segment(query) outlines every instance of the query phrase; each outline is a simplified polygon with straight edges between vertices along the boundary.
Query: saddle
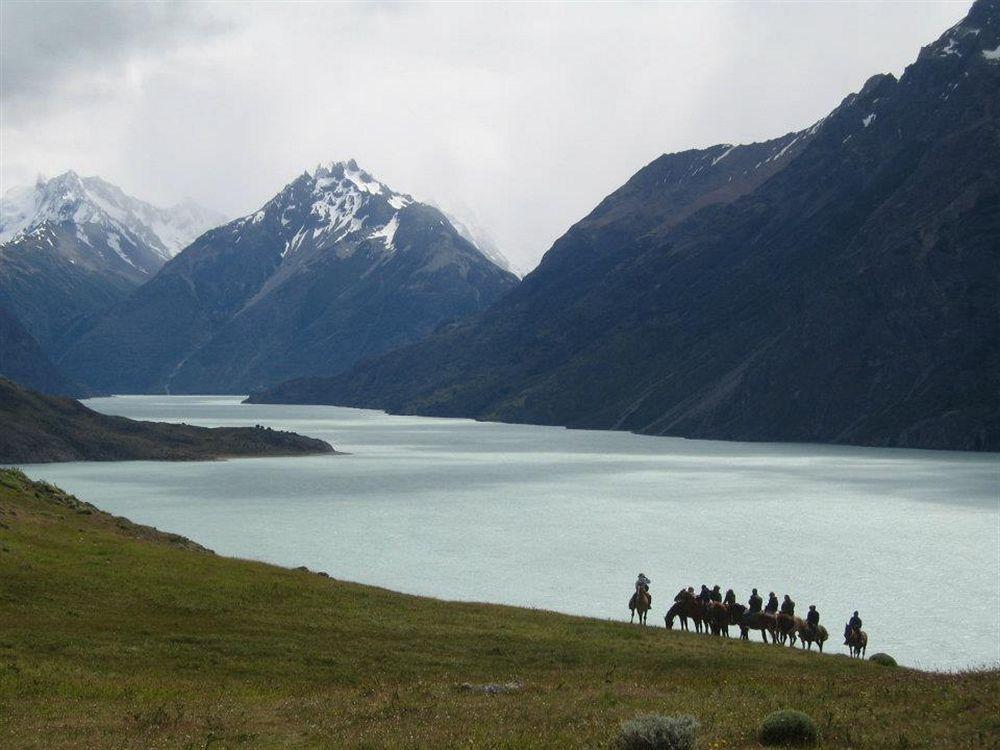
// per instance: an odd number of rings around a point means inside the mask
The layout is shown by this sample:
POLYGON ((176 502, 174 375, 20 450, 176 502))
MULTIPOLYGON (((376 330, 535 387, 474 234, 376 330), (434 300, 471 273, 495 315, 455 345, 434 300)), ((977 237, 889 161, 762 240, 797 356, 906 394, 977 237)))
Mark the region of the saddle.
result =
MULTIPOLYGON (((630 598, 628 608, 631 609, 637 609, 638 600, 637 602, 639 592, 634 592, 630 598)), ((652 602, 652 597, 648 591, 648 587, 644 587, 642 593, 644 593, 647 599, 651 608, 652 602)))

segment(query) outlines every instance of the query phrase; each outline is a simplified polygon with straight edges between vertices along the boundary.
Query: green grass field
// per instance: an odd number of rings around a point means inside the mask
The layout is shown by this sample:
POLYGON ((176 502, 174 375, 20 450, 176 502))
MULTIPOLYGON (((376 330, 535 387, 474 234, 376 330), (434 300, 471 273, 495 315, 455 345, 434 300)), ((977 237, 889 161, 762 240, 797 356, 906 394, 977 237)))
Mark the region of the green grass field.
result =
POLYGON ((816 719, 823 748, 996 748, 1000 739, 1000 675, 996 671, 944 676, 773 646, 664 631, 661 610, 650 628, 506 607, 441 602, 333 580, 311 573, 211 555, 178 538, 114 518, 17 472, 0 470, 0 748, 464 747, 469 748, 607 748, 622 720, 646 712, 693 714, 702 724, 700 748, 757 748, 756 731, 765 715, 778 708, 802 709, 816 719), (522 681, 523 691, 490 696, 460 688, 461 683, 492 683, 522 681))

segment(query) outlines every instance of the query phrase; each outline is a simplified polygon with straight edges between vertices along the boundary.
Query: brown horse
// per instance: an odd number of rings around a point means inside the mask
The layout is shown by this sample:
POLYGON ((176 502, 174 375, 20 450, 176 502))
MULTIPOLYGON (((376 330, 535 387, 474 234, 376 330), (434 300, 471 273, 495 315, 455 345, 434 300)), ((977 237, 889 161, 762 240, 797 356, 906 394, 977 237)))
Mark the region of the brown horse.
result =
POLYGON ((864 658, 866 651, 868 637, 866 631, 853 629, 848 625, 845 631, 845 639, 849 648, 851 657, 864 658))
POLYGON ((819 651, 822 652, 824 643, 828 638, 828 631, 824 626, 818 625, 815 631, 806 623, 799 618, 796 618, 797 622, 796 630, 803 647, 811 650, 811 647, 814 642, 818 645, 819 651))
POLYGON ((712 601, 705 606, 705 621, 712 634, 718 636, 722 635, 729 636, 728 630, 730 623, 730 608, 720 602, 712 601))
POLYGON ((794 646, 796 638, 796 630, 803 621, 798 617, 783 613, 779 613, 776 618, 776 630, 779 641, 783 645, 790 640, 790 646, 794 646))
POLYGON ((648 612, 651 607, 652 599, 648 591, 644 589, 633 594, 629 602, 629 608, 631 612, 630 622, 634 622, 636 614, 638 613, 640 624, 645 625, 648 612))
POLYGON ((682 630, 688 631, 688 618, 693 620, 697 633, 701 633, 703 628, 702 624, 704 619, 704 605, 693 596, 689 595, 680 598, 670 607, 665 616, 665 625, 667 629, 672 629, 675 618, 679 617, 682 630))
POLYGON ((768 634, 771 634, 771 643, 777 643, 777 638, 776 627, 777 629, 776 617, 773 613, 759 612, 747 612, 740 618, 738 622, 741 632, 741 640, 749 640, 749 630, 761 630, 763 642, 768 643, 768 634))

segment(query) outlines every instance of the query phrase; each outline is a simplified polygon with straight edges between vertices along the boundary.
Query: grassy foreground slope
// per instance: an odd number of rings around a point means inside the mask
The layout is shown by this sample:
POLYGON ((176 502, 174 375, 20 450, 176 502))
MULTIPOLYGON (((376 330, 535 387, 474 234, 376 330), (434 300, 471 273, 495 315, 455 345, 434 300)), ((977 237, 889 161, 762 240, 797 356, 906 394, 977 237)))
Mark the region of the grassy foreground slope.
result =
POLYGON ((0 747, 32 748, 445 747, 607 747, 620 721, 641 712, 692 713, 703 723, 701 748, 756 747, 755 730, 766 713, 785 706, 809 712, 819 724, 822 746, 831 748, 994 747, 999 735, 997 673, 938 675, 774 647, 506 607, 442 602, 336 581, 314 574, 212 555, 184 539, 117 519, 16 471, 1 470, 0 491, 0 747), (523 691, 492 696, 462 689, 460 683, 490 683, 523 681, 523 691))
POLYGON ((46 395, 32 391, 0 376, 0 463, 15 464, 86 460, 95 461, 120 460, 202 460, 231 457, 298 455, 333 453, 333 447, 324 441, 290 432, 260 427, 199 427, 183 424, 140 421, 95 412, 73 399, 46 395))

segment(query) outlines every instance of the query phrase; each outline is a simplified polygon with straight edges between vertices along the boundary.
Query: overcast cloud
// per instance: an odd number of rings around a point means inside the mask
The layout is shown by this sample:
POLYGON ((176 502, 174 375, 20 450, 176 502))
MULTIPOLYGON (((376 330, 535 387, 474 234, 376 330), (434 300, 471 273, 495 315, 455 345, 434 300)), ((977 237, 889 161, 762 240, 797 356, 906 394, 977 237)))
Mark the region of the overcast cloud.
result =
POLYGON ((6 188, 69 169, 103 176, 136 196, 164 205, 189 197, 235 217, 255 209, 295 176, 319 162, 351 157, 392 187, 438 204, 485 226, 516 265, 529 270, 557 236, 643 165, 665 152, 773 137, 812 124, 878 71, 900 73, 918 51, 966 13, 971 1, 562 4, 436 4, 24 2, 2 0, 0 187, 6 188))

